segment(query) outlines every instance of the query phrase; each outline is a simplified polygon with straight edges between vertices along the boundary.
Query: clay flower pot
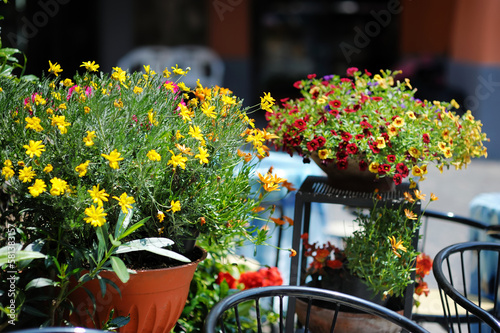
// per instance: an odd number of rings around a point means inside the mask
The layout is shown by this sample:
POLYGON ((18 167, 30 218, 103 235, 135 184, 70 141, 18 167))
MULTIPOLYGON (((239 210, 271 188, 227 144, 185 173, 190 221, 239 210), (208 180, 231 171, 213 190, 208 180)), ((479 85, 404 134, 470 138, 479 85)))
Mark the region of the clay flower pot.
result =
POLYGON ((121 292, 121 297, 116 290, 108 285, 106 295, 102 298, 99 284, 97 280, 92 280, 84 285, 94 296, 96 300, 96 312, 92 317, 92 301, 85 290, 81 288, 69 295, 76 309, 69 319, 75 325, 93 328, 101 328, 102 323, 108 321, 110 310, 115 309, 115 316, 125 316, 130 315, 130 322, 121 328, 119 332, 129 333, 152 332, 170 332, 175 325, 183 310, 188 296, 190 284, 198 263, 205 259, 207 252, 198 247, 194 250, 199 251, 199 259, 187 264, 163 269, 138 270, 136 274, 131 274, 130 279, 126 284, 122 283, 113 272, 104 272, 99 275, 110 280, 118 286, 121 292))

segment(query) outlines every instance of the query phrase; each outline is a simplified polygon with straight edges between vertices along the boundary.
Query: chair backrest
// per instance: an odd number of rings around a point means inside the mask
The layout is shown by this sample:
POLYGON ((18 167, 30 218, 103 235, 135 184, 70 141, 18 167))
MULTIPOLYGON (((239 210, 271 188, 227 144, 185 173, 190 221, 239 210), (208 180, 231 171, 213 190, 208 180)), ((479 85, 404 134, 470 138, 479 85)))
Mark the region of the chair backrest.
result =
POLYGON ((486 331, 500 332, 498 298, 500 274, 500 244, 489 242, 466 242, 448 246, 440 251, 435 257, 433 265, 433 272, 439 288, 443 309, 450 332, 475 331, 486 331))
POLYGON ((143 66, 148 65, 157 73, 162 73, 166 67, 171 71, 171 67, 178 65, 178 67, 183 69, 190 67, 190 72, 182 80, 186 85, 192 88, 196 87, 196 82, 199 78, 201 85, 209 87, 217 85, 222 87, 224 72, 224 64, 220 57, 212 50, 207 47, 197 45, 165 46, 156 45, 152 46, 143 46, 132 50, 119 59, 117 65, 124 70, 135 71, 143 71, 143 66))
POLYGON ((285 327, 286 317, 290 315, 286 313, 286 302, 295 302, 298 321, 298 325, 303 327, 304 332, 319 332, 318 327, 326 328, 325 332, 354 331, 352 325, 361 322, 363 332, 400 332, 402 328, 410 332, 429 332, 419 325, 400 314, 384 307, 356 297, 333 291, 303 286, 271 286, 244 290, 226 297, 213 307, 205 321, 205 332, 208 333, 233 331, 238 332, 246 331, 261 332, 274 313, 277 317, 273 327, 275 332, 295 332, 295 327, 285 327), (379 327, 389 323, 389 327, 379 327), (369 327, 376 324, 379 328, 369 327), (266 307, 272 314, 266 313, 266 307))

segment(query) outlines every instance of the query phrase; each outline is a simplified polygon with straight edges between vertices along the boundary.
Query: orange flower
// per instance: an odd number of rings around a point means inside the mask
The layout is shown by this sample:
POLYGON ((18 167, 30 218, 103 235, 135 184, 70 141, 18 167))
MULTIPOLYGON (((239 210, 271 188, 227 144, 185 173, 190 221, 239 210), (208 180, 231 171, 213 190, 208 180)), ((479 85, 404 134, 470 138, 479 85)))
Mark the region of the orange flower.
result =
POLYGON ((417 215, 413 212, 407 209, 404 209, 405 214, 407 218, 411 220, 415 220, 417 219, 417 215))
POLYGON ((288 250, 290 251, 290 255, 288 256, 293 257, 297 255, 297 252, 293 249, 288 250))
POLYGON ((405 252, 407 251, 406 247, 403 245, 403 241, 402 240, 396 241, 395 237, 393 236, 389 236, 391 237, 388 237, 391 243, 393 253, 398 257, 402 257, 401 256, 397 251, 398 250, 405 252))
POLYGON ((422 253, 417 256, 416 263, 416 275, 417 275, 423 278, 425 276, 429 274, 432 268, 433 262, 429 255, 422 253))

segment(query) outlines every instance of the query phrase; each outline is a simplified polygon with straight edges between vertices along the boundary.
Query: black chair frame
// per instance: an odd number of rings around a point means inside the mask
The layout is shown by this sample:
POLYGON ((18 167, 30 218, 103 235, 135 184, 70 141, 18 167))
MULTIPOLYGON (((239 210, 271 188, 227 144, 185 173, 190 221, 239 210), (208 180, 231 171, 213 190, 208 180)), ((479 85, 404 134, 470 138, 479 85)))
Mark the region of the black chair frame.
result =
POLYGON ((491 242, 466 242, 449 246, 443 249, 436 255, 433 265, 433 272, 439 287, 441 300, 447 323, 450 332, 454 332, 454 326, 462 324, 466 324, 470 332, 472 323, 484 323, 490 327, 494 332, 500 332, 500 322, 497 318, 499 314, 498 301, 498 297, 500 274, 500 244, 491 242), (497 270, 492 288, 493 292, 493 299, 488 299, 481 291, 481 269, 484 263, 481 259, 481 254, 487 251, 498 252, 497 261, 497 270), (471 301, 468 297, 472 296, 468 292, 471 279, 470 272, 466 271, 464 257, 469 253, 473 254, 478 266, 476 275, 478 295, 477 304, 471 301), (461 264, 460 276, 455 275, 456 280, 462 280, 453 282, 452 269, 449 257, 453 255, 458 256, 461 264), (488 300, 492 303, 493 309, 488 311, 480 306, 488 300), (466 310, 466 315, 458 315, 460 307, 466 310), (456 289, 456 287, 463 288, 464 292, 462 293, 456 289))
POLYGON ((353 308, 361 312, 371 314, 380 317, 397 325, 409 332, 429 332, 406 317, 377 304, 352 296, 337 292, 316 288, 301 286, 273 286, 245 290, 229 296, 222 300, 212 308, 205 322, 205 333, 215 333, 219 324, 222 332, 226 332, 222 319, 224 312, 234 309, 237 323, 239 326, 238 304, 248 301, 255 301, 258 332, 262 332, 262 326, 259 309, 259 303, 261 299, 271 297, 279 297, 279 315, 278 332, 294 332, 295 327, 285 327, 284 298, 307 300, 307 318, 303 328, 304 333, 309 331, 309 317, 311 310, 313 300, 318 300, 335 304, 337 311, 333 318, 331 332, 335 332, 335 326, 337 319, 338 310, 342 307, 353 308))

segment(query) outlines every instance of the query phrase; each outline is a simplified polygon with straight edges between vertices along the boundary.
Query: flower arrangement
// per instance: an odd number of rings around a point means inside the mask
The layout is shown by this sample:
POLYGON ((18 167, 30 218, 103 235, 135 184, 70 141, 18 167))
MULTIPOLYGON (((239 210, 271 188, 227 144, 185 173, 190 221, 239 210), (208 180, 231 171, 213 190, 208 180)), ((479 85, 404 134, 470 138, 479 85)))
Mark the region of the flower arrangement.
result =
MULTIPOLYGON (((0 76, 0 105, 3 111, 0 127, 0 161, 2 168, 2 190, 8 199, 6 211, 2 211, 2 223, 12 228, 1 228, 4 237, 13 230, 12 238, 23 247, 38 251, 48 258, 31 262, 19 273, 17 311, 28 305, 33 286, 58 288, 48 318, 54 325, 56 309, 62 305, 73 290, 69 286, 70 277, 80 275, 84 268, 88 271, 79 282, 94 278, 104 269, 115 271, 122 281, 126 281, 135 263, 148 264, 147 259, 151 253, 173 258, 175 262, 189 260, 189 252, 182 246, 197 237, 215 250, 233 247, 245 241, 263 245, 269 237, 267 228, 256 228, 248 222, 259 217, 260 205, 267 193, 288 186, 286 180, 270 173, 253 177, 258 161, 267 155, 268 149, 263 143, 273 137, 265 131, 254 128, 253 121, 248 115, 252 108, 242 108, 242 101, 228 89, 219 87, 187 87, 181 80, 188 71, 175 66, 158 75, 145 66, 145 73, 129 73, 117 67, 110 73, 98 72, 99 64, 89 61, 80 65, 86 72, 65 78, 61 77, 63 70, 58 63, 49 62, 49 75, 36 81, 0 76), (25 286, 36 277, 36 283, 25 286)), ((267 93, 262 99, 262 107, 269 110, 275 100, 267 93)))
MULTIPOLYGON (((405 204, 394 207, 379 204, 380 197, 376 194, 374 206, 367 213, 359 211, 354 221, 359 227, 352 235, 344 238, 344 249, 342 250, 328 242, 321 245, 317 243, 310 244, 308 234, 302 234, 303 247, 305 256, 314 259, 308 266, 307 275, 312 277, 315 283, 321 285, 323 279, 327 282, 330 276, 338 274, 342 271, 346 271, 350 274, 359 278, 376 294, 382 295, 383 299, 389 296, 401 297, 409 284, 416 282, 415 293, 419 295, 428 292, 427 284, 422 280, 430 272, 429 259, 425 254, 418 252, 414 245, 415 234, 420 226, 420 219, 413 211, 416 204, 425 199, 425 195, 415 189, 414 196, 409 193, 405 193, 405 204), (412 279, 411 274, 416 271, 416 278, 412 279)), ((429 202, 437 200, 432 194, 429 202)))
POLYGON ((397 185, 409 176, 411 181, 425 179, 429 163, 435 162, 440 170, 453 165, 458 169, 466 166, 475 157, 487 156, 487 151, 483 144, 487 139, 486 134, 481 132, 481 122, 475 119, 469 110, 460 117, 454 110, 459 108, 458 102, 423 101, 415 98, 416 89, 411 86, 409 79, 396 80, 396 76, 402 72, 386 70, 374 75, 366 71, 362 72, 355 68, 348 68, 346 77, 331 75, 321 77, 311 74, 305 79, 294 83, 294 87, 300 90, 302 98, 281 100, 281 105, 274 106, 271 112, 267 112, 268 130, 276 136, 272 141, 277 149, 303 157, 306 164, 313 158, 321 166, 333 165, 340 170, 346 170, 351 163, 362 171, 367 170, 378 178, 387 177, 397 185))

